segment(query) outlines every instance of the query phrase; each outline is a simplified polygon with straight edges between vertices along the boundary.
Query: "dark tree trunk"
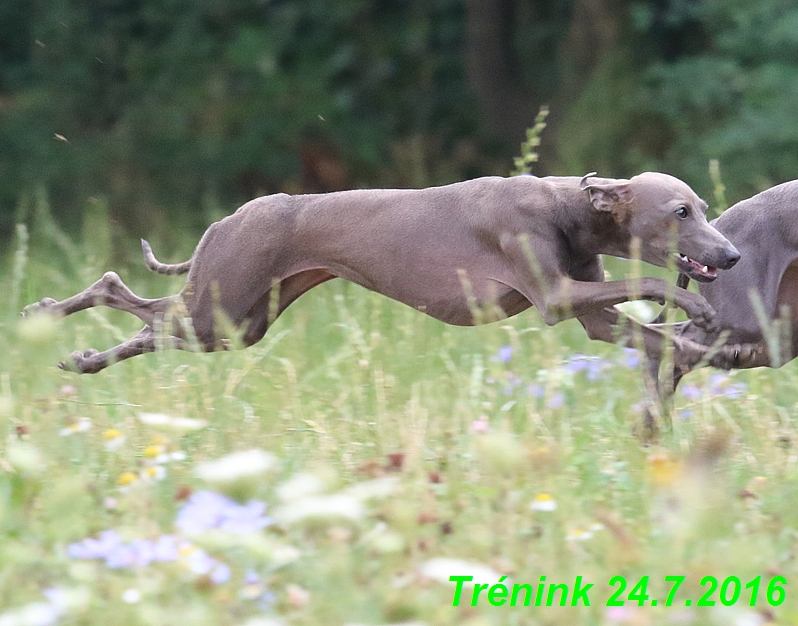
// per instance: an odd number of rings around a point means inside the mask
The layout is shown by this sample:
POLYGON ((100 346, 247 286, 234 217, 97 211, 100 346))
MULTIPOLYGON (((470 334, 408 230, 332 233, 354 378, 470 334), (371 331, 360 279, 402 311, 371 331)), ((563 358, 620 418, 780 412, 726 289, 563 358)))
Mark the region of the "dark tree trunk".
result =
MULTIPOLYGON (((550 104, 551 111, 540 150, 541 160, 537 173, 544 173, 556 165, 554 137, 571 104, 577 100, 602 60, 623 45, 622 33, 629 0, 573 0, 569 27, 559 41, 557 54, 553 55, 552 70, 560 79, 545 90, 534 84, 524 84, 518 58, 514 46, 520 3, 528 0, 469 0, 467 6, 466 60, 468 80, 476 96, 484 126, 487 132, 515 154, 542 104, 550 104)), ((544 13, 536 5, 530 13, 537 19, 544 13)))
POLYGON ((466 61, 468 80, 475 93, 486 130, 509 147, 520 144, 524 137, 525 129, 532 124, 539 106, 534 93, 522 84, 518 63, 513 47, 515 0, 469 0, 467 6, 466 61))

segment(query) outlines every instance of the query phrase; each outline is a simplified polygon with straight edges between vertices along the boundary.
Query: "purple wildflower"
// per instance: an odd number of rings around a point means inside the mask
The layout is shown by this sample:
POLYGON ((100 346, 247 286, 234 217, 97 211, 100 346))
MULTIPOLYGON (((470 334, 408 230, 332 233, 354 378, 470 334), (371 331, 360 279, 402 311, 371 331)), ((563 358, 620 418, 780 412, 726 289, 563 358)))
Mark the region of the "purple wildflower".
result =
POLYGON ((723 393, 726 397, 734 399, 742 397, 743 392, 747 389, 746 385, 742 383, 736 383, 730 385, 725 389, 723 393))
POLYGON ((504 346, 499 349, 497 356, 499 360, 504 363, 508 363, 512 358, 513 350, 512 346, 504 346))
POLYGON ((220 523, 219 528, 224 531, 236 534, 248 534, 260 530, 272 522, 269 518, 264 517, 264 512, 266 507, 265 503, 258 501, 252 501, 242 506, 235 505, 228 508, 225 518, 220 523))
POLYGON ((96 539, 88 538, 80 542, 71 544, 68 548, 69 557, 83 559, 105 559, 112 550, 121 544, 121 540, 115 530, 106 530, 96 539))
POLYGON ((681 393, 688 399, 692 400, 696 400, 700 398, 702 394, 700 388, 694 385, 685 385, 681 387, 681 393))
POLYGON ((640 363, 640 352, 634 348, 626 347, 622 350, 624 351, 623 362, 626 367, 630 369, 634 369, 638 367, 640 363))
POLYGON ((552 409, 556 409, 562 407, 564 403, 564 395, 562 391, 558 391, 550 397, 547 403, 547 407, 552 409))
POLYGON ((231 577, 231 572, 229 566, 223 563, 218 563, 213 570, 210 575, 211 581, 215 584, 219 584, 224 583, 229 581, 231 577))
POLYGON ((160 562, 167 562, 177 560, 179 556, 177 542, 173 535, 161 535, 155 543, 153 547, 153 553, 152 560, 160 562))
POLYGON ((136 540, 132 542, 130 547, 134 554, 135 564, 143 566, 149 565, 154 560, 155 554, 155 545, 153 541, 144 539, 145 540, 136 540))
POLYGON ((240 596, 244 599, 251 600, 259 600, 258 604, 260 609, 264 611, 270 610, 276 599, 275 595, 268 589, 256 572, 249 570, 245 575, 244 584, 240 592, 240 596))
POLYGON ((526 391, 531 395, 536 398, 542 398, 545 394, 545 388, 538 383, 534 383, 527 386, 526 391))
POLYGON ((217 529, 236 534, 247 534, 259 531, 272 523, 271 519, 264 516, 265 504, 259 501, 252 501, 245 505, 240 505, 234 501, 222 495, 209 491, 202 491, 194 493, 179 512, 175 525, 188 535, 201 533, 213 529, 217 529))
POLYGON ((590 361, 588 365, 587 379, 590 381, 594 381, 599 378, 604 368, 604 362, 599 360, 594 361, 590 361))
POLYGON ((577 373, 586 370, 588 367, 588 357, 582 354, 575 354, 570 357, 563 366, 563 369, 571 373, 577 373))
POLYGON ((574 354, 563 365, 564 370, 573 374, 581 372, 586 372, 587 380, 594 381, 600 377, 602 372, 610 366, 610 363, 598 357, 594 357, 581 354, 574 354))
POLYGON ((723 386, 728 380, 728 375, 721 373, 713 374, 710 380, 711 389, 716 390, 723 386))
POLYGON ((205 552, 200 549, 195 549, 189 553, 186 559, 186 564, 193 573, 200 575, 208 574, 217 564, 217 562, 205 552))
POLYGON ((135 550, 129 545, 121 544, 114 547, 107 555, 105 559, 107 566, 113 569, 119 569, 132 566, 137 564, 137 555, 135 550))
POLYGON ((718 394, 733 399, 740 398, 747 387, 744 383, 733 383, 727 374, 719 373, 712 376, 710 382, 712 394, 718 394))
POLYGON ((46 588, 41 591, 45 597, 52 604, 57 607, 64 607, 67 603, 66 595, 64 590, 56 588, 46 588))
POLYGON ((273 608, 276 601, 276 597, 274 593, 266 589, 263 593, 258 604, 259 609, 262 611, 273 611, 273 608))
POLYGON ((115 530, 107 530, 102 533, 98 539, 88 538, 80 542, 71 544, 67 550, 70 557, 80 559, 100 559, 105 560, 107 566, 114 569, 118 569, 135 566, 146 566, 155 561, 165 562, 177 560, 178 555, 175 539, 169 535, 163 535, 156 541, 145 539, 134 540, 128 544, 122 542, 115 530))

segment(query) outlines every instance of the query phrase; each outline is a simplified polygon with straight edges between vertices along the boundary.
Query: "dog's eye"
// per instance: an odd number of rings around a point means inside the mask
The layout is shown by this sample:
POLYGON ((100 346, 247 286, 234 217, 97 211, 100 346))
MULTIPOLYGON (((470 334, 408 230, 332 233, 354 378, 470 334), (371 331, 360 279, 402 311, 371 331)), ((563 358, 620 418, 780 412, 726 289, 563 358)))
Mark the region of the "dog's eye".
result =
POLYGON ((688 217, 689 214, 686 206, 680 206, 676 211, 676 213, 680 219, 684 219, 688 217))

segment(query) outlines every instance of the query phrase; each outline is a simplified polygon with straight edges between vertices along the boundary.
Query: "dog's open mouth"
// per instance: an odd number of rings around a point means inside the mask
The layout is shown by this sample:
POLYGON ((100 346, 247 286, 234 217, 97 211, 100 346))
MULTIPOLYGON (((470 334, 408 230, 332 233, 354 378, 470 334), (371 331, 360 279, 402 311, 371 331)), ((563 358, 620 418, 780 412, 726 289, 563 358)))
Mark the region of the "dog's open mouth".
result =
POLYGON ((689 277, 699 282, 712 282, 717 278, 718 268, 705 265, 679 252, 676 256, 677 262, 677 268, 680 272, 685 274, 689 277))

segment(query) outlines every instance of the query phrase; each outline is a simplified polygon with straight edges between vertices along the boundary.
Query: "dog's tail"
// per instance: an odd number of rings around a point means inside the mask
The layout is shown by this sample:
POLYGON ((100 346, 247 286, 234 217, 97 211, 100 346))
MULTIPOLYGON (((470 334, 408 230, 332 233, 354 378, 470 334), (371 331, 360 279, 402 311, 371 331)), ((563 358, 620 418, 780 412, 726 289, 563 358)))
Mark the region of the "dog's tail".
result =
POLYGON ((143 253, 146 265, 151 271, 167 275, 174 275, 183 274, 189 271, 193 261, 193 257, 187 261, 177 264, 167 264, 159 262, 155 257, 149 243, 145 240, 141 239, 143 253))

